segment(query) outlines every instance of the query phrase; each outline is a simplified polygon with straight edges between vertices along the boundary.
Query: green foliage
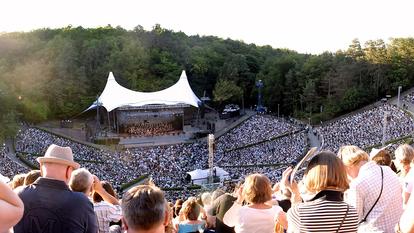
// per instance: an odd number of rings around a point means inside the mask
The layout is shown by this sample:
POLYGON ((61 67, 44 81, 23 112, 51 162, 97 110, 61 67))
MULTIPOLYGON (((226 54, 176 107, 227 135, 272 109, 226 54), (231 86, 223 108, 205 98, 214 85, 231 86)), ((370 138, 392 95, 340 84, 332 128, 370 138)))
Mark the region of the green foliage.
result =
POLYGON ((78 114, 91 104, 103 89, 109 72, 113 71, 119 83, 128 88, 141 91, 156 91, 168 87, 177 81, 182 70, 186 70, 192 88, 198 96, 206 95, 213 98, 218 105, 229 102, 240 102, 242 95, 246 106, 251 106, 257 103, 257 89, 254 82, 260 79, 264 82, 263 95, 263 102, 271 111, 276 111, 279 105, 281 115, 289 115, 306 118, 311 116, 317 120, 325 120, 382 98, 386 94, 395 94, 399 85, 406 89, 414 85, 414 38, 393 38, 387 44, 382 40, 371 40, 361 45, 358 39, 353 40, 346 51, 328 52, 318 55, 302 54, 286 49, 274 49, 269 46, 258 46, 228 39, 223 39, 212 36, 188 36, 182 32, 175 32, 155 25, 151 31, 146 31, 139 25, 130 31, 109 26, 91 29, 79 27, 74 28, 70 26, 58 29, 41 29, 26 33, 7 33, 0 35, 0 91, 0 105, 4 105, 0 114, 0 125, 5 126, 0 132, 0 139, 12 135, 16 129, 14 122, 19 118, 32 122, 37 122, 49 119, 59 119, 68 118, 78 114))
POLYGON ((214 100, 220 104, 226 102, 231 101, 235 101, 240 100, 243 94, 243 90, 239 87, 236 85, 234 81, 224 80, 219 80, 216 84, 214 91, 213 89, 214 100))
POLYGON ((124 190, 129 188, 133 186, 134 185, 138 184, 149 177, 149 175, 147 174, 143 175, 142 175, 137 178, 130 181, 121 185, 121 190, 124 190))

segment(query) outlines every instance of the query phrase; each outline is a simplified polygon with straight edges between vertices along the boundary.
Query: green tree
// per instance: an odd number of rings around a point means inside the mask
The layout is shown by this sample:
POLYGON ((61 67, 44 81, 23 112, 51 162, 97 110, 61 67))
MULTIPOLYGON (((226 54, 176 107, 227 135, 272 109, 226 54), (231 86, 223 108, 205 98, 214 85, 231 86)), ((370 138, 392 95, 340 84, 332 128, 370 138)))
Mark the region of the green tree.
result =
POLYGON ((234 81, 224 80, 219 80, 216 84, 214 90, 213 89, 214 101, 217 102, 221 106, 223 103, 231 101, 235 101, 240 100, 243 94, 243 90, 239 87, 236 85, 234 81))

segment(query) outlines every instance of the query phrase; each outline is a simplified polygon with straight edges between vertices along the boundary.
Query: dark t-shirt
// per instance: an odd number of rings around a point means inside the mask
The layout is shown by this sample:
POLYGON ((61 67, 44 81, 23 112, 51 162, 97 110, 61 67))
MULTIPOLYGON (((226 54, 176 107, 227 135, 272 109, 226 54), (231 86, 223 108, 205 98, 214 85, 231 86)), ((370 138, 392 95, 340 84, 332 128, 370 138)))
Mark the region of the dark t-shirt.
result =
POLYGON ((226 212, 230 209, 234 202, 237 198, 227 193, 222 195, 215 200, 214 200, 211 208, 209 212, 210 215, 215 216, 216 216, 216 227, 215 232, 218 233, 233 233, 235 232, 233 227, 226 226, 223 222, 223 218, 226 212))
POLYGON ((17 191, 24 204, 24 213, 23 217, 20 221, 14 228, 14 233, 97 233, 98 228, 96 216, 94 212, 93 205, 85 195, 81 193, 71 191, 65 182, 57 180, 45 178, 40 178, 31 185, 22 188, 17 191))

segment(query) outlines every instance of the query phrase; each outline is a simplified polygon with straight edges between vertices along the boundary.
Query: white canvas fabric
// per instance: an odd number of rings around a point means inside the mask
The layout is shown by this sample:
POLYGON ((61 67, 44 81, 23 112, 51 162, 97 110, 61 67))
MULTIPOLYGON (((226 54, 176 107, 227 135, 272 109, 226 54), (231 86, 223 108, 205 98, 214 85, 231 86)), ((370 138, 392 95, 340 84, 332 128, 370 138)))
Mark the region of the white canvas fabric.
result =
POLYGON ((112 72, 109 73, 108 79, 105 88, 100 96, 87 110, 95 108, 99 105, 105 107, 108 112, 109 112, 119 107, 138 107, 151 104, 162 104, 166 105, 187 104, 195 107, 199 107, 200 100, 193 92, 189 84, 185 71, 182 71, 180 78, 175 84, 170 87, 160 91, 152 92, 139 92, 128 89, 118 84, 112 72))

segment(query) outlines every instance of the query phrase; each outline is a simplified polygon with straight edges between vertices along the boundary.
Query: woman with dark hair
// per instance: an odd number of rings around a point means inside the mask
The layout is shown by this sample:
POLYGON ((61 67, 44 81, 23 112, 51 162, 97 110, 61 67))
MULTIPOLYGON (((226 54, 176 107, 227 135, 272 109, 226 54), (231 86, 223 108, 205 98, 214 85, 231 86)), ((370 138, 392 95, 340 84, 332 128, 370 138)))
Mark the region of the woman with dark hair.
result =
POLYGON ((247 177, 243 186, 239 188, 238 197, 231 208, 224 214, 223 222, 228 226, 235 227, 235 233, 273 233, 276 225, 276 219, 285 229, 287 226, 286 216, 281 207, 275 205, 273 206, 267 203, 272 199, 272 189, 270 181, 265 175, 257 174, 252 174, 247 177), (243 201, 247 203, 247 205, 242 206, 243 201))
POLYGON ((120 226, 116 224, 110 226, 111 222, 115 223, 120 221, 122 214, 121 207, 119 203, 115 192, 110 183, 106 181, 101 181, 96 177, 94 177, 94 188, 92 196, 94 204, 94 210, 96 214, 98 221, 99 233, 112 233, 121 231, 120 226))
MULTIPOLYGON (((288 226, 288 232, 357 232, 358 216, 355 208, 345 203, 343 197, 344 191, 348 189, 349 185, 344 164, 336 155, 331 152, 321 152, 311 159, 305 172, 303 180, 303 185, 306 190, 306 194, 307 200, 303 203, 293 204, 299 199, 293 198, 292 203, 292 208, 287 212, 288 226)), ((292 168, 288 168, 283 174, 282 180, 285 186, 289 188, 293 197, 299 197, 301 195, 295 182, 291 183, 289 180, 292 168)))

